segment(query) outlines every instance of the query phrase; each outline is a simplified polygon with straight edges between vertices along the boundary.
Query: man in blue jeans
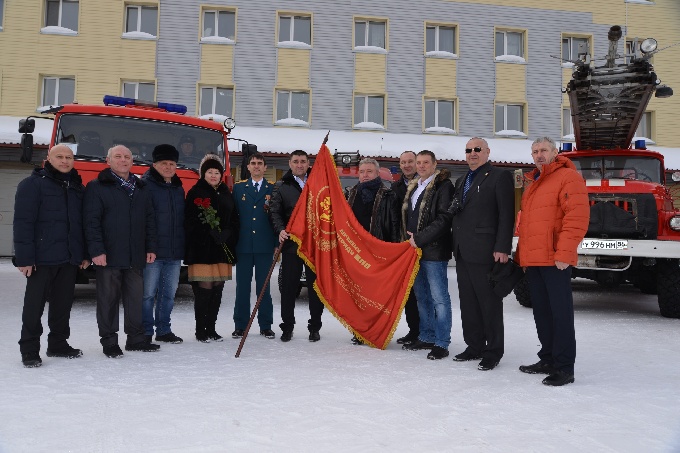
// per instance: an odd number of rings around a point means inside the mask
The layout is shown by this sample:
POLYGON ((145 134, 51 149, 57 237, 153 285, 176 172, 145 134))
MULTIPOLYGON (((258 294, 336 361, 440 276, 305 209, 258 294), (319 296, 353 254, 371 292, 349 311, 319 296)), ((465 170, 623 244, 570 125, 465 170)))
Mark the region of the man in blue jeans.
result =
POLYGON ((151 193, 157 227, 158 249, 156 260, 145 267, 143 277, 144 284, 143 303, 143 325, 147 339, 150 343, 156 328, 156 341, 167 343, 182 343, 183 339, 172 333, 170 317, 179 280, 181 262, 184 252, 184 205, 185 193, 180 179, 176 174, 177 163, 179 156, 178 150, 171 145, 162 144, 156 146, 152 154, 153 166, 142 176, 151 193))
POLYGON ((422 249, 420 268, 413 287, 416 296, 420 321, 420 330, 418 340, 404 345, 402 349, 413 350, 431 349, 426 358, 432 360, 443 359, 449 355, 448 347, 451 340, 452 317, 450 296, 448 290, 447 265, 452 256, 452 246, 451 227, 452 215, 448 209, 453 197, 454 189, 448 169, 436 170, 437 163, 434 153, 428 150, 423 150, 416 155, 416 167, 418 176, 409 183, 402 207, 402 237, 409 240, 411 246, 422 249))

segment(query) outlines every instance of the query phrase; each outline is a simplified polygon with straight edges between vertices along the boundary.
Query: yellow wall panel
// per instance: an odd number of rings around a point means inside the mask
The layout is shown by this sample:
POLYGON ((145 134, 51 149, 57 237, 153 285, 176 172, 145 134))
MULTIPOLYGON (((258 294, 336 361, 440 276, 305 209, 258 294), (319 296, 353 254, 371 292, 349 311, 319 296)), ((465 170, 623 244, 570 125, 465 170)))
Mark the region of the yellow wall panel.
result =
POLYGON ((429 97, 452 98, 456 96, 456 68, 457 60, 434 58, 425 58, 426 65, 425 70, 425 95, 429 97))
POLYGON ((278 87, 293 88, 309 88, 310 82, 310 67, 311 63, 310 54, 311 51, 307 49, 300 49, 278 48, 277 73, 277 80, 276 84, 278 87))
POLYGON ((211 45, 203 44, 201 47, 201 60, 200 83, 204 84, 229 85, 233 84, 233 46, 229 45, 211 45))
POLYGON ((512 64, 496 63, 496 101, 517 101, 526 100, 526 65, 520 64, 512 64))
POLYGON ((355 53, 355 92, 368 94, 373 93, 386 93, 386 55, 380 54, 355 53))
POLYGON ((32 0, 19 2, 5 2, 4 30, 0 34, 0 61, 22 62, 22 71, 5 72, 2 84, 2 101, 0 105, 0 114, 19 116, 33 114, 40 103, 42 76, 74 76, 76 80, 75 98, 78 102, 100 104, 105 94, 120 95, 120 80, 126 78, 133 80, 143 79, 151 81, 155 80, 156 40, 123 40, 124 3, 120 1, 97 2, 81 1, 79 5, 79 30, 76 36, 53 35, 40 33, 44 15, 43 1, 32 0))

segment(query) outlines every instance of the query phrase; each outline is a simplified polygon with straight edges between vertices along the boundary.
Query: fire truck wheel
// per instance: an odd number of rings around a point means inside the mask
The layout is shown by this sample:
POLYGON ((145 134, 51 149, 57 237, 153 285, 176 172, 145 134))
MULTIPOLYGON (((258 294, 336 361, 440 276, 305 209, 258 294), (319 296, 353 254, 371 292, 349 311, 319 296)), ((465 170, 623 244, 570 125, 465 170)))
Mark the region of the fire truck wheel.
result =
POLYGON ((530 298, 530 293, 529 289, 528 282, 525 276, 517 283, 513 290, 514 294, 515 294, 516 298, 520 305, 531 308, 532 304, 530 298))
POLYGON ((657 262, 658 272, 657 276, 658 298, 658 302, 661 315, 670 318, 680 318, 680 260, 676 259, 659 259, 657 262))

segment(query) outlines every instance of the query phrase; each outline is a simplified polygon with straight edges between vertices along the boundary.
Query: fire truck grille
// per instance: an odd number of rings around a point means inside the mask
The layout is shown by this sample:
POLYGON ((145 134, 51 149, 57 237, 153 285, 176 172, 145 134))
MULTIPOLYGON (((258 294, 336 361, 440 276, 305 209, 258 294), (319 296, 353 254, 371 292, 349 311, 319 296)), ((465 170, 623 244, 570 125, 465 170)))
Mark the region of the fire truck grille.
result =
POLYGON ((587 237, 610 238, 655 239, 657 235, 657 222, 656 203, 652 194, 618 194, 614 195, 604 194, 591 194, 589 198, 591 210, 589 227, 587 237))

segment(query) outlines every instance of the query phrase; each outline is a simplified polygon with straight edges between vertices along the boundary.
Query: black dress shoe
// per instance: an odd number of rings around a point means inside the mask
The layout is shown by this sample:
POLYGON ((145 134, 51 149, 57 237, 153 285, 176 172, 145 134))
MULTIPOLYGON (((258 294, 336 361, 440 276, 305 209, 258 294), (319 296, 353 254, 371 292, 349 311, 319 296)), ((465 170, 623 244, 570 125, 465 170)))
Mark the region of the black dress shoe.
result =
POLYGON ((47 348, 46 355, 49 357, 58 357, 71 359, 80 357, 83 355, 82 350, 73 348, 68 344, 66 347, 59 349, 54 350, 54 349, 47 348))
POLYGON ((417 340, 409 344, 404 344, 401 349, 413 351, 427 349, 432 349, 435 347, 434 343, 424 342, 418 339, 417 340))
POLYGON ((362 340, 360 339, 355 335, 351 340, 351 343, 355 345, 362 345, 364 344, 362 340))
POLYGON ((566 372, 562 370, 556 370, 542 381, 543 384, 549 386, 562 386, 574 382, 574 374, 566 372))
POLYGON ((118 344, 113 345, 103 346, 103 353, 109 358, 120 358, 124 355, 118 344))
POLYGON ((453 360, 456 361, 462 362, 463 361, 467 361, 478 360, 482 357, 478 354, 473 353, 468 349, 467 349, 461 353, 454 356, 453 360))
POLYGON ((282 342, 288 342, 292 339, 293 335, 293 331, 291 330, 286 330, 288 331, 283 331, 280 338, 282 342))
POLYGON ((499 363, 499 361, 494 359, 484 358, 480 361, 480 362, 478 366, 478 370, 484 371, 488 371, 494 369, 499 363))
POLYGON ((406 336, 399 338, 396 340, 397 344, 410 344, 417 340, 418 338, 418 334, 416 333, 409 332, 406 336))
POLYGON ((449 356, 449 351, 446 349, 436 346, 435 345, 427 356, 427 359, 434 360, 439 360, 445 358, 449 356))
POLYGON ((242 338, 244 334, 244 330, 242 329, 236 329, 231 334, 233 339, 237 339, 242 338))
POLYGON ((263 336, 268 339, 274 339, 275 337, 275 333, 270 329, 261 329, 260 331, 260 335, 263 336))
POLYGON ((177 336, 174 333, 170 332, 169 333, 161 335, 156 335, 156 341, 166 343, 177 344, 181 344, 183 341, 183 339, 177 336))
POLYGON ((131 344, 126 344, 125 349, 127 351, 153 352, 160 350, 160 345, 152 343, 148 343, 144 340, 139 342, 131 344))
POLYGON ((312 342, 316 342, 320 340, 320 335, 319 331, 318 331, 314 330, 316 331, 311 331, 309 335, 309 341, 312 342))
POLYGON ((542 360, 532 365, 521 365, 518 369, 522 372, 530 374, 553 374, 555 371, 553 365, 545 361, 542 360))

